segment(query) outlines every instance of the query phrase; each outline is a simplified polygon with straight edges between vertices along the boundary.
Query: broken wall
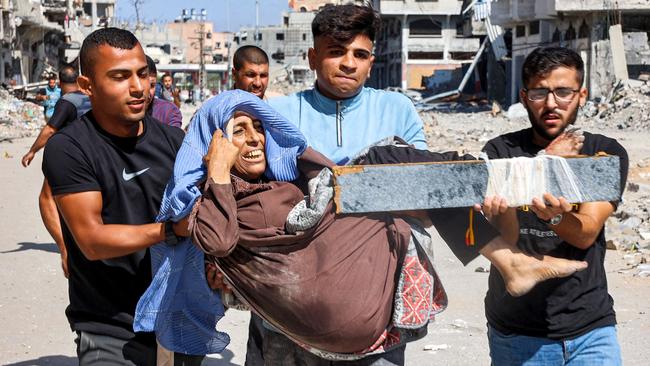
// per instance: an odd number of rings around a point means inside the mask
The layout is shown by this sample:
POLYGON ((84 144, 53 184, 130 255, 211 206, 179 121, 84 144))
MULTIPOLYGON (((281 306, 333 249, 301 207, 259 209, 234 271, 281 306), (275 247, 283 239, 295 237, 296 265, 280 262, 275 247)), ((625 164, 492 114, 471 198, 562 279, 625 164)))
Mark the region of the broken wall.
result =
POLYGON ((463 77, 463 71, 461 65, 455 64, 423 65, 411 64, 407 66, 408 81, 407 86, 410 89, 424 89, 431 90, 435 93, 456 89, 463 77))
POLYGON ((623 38, 627 64, 629 77, 631 79, 637 79, 642 72, 650 73, 650 46, 648 43, 648 33, 644 32, 628 32, 623 34, 623 38))
POLYGON ((601 40, 592 43, 591 48, 592 49, 590 67, 591 72, 589 80, 590 98, 596 98, 606 96, 616 80, 614 73, 613 59, 609 40, 601 40))
MULTIPOLYGON (((590 94, 590 98, 595 98, 607 96, 613 85, 617 81, 614 72, 613 57, 610 44, 610 40, 600 40, 592 43, 591 47, 592 51, 591 56, 589 82, 590 94)), ((643 73, 650 73, 650 48, 647 33, 643 32, 628 32, 623 34, 624 46, 629 79, 637 79, 643 73)))

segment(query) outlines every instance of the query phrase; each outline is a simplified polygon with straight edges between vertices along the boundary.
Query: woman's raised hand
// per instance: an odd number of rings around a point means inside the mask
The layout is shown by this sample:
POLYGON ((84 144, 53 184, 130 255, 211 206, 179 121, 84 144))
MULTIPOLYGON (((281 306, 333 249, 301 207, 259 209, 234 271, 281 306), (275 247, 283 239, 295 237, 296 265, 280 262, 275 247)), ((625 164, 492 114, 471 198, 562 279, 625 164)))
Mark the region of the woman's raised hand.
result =
POLYGON ((230 184, 230 173, 231 169, 241 153, 239 148, 232 144, 228 139, 224 137, 223 132, 218 128, 214 133, 207 153, 204 157, 204 164, 206 165, 208 173, 208 177, 218 184, 230 184))

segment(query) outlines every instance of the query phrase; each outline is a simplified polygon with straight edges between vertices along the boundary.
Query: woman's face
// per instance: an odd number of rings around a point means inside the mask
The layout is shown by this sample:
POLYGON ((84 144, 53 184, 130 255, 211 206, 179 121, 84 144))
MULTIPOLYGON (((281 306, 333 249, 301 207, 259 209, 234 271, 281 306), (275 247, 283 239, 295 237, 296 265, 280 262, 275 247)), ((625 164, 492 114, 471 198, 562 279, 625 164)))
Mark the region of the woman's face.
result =
POLYGON ((240 149, 240 153, 233 167, 233 174, 247 180, 251 180, 258 179, 264 172, 266 168, 266 163, 264 146, 265 142, 265 136, 261 121, 251 118, 251 116, 242 112, 236 112, 232 122, 233 126, 232 133, 232 143, 240 149))

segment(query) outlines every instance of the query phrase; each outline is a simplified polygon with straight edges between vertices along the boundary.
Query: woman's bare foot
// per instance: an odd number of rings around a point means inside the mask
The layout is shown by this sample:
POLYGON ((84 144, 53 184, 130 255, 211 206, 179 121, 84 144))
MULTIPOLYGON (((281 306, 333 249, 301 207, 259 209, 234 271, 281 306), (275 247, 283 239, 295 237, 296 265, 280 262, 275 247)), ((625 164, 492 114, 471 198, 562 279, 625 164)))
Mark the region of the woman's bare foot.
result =
POLYGON ((511 296, 516 297, 521 296, 527 293, 540 282, 553 278, 561 278, 569 276, 576 272, 586 269, 588 265, 587 262, 570 260, 548 256, 541 256, 541 258, 529 256, 521 252, 517 253, 513 252, 510 259, 510 266, 503 270, 499 269, 504 279, 506 289, 511 296))
POLYGON ((516 297, 521 296, 527 293, 539 283, 552 278, 561 278, 569 276, 576 272, 586 269, 588 265, 587 262, 570 260, 548 256, 541 256, 535 257, 524 253, 513 244, 508 244, 502 237, 497 237, 481 249, 480 253, 488 259, 500 271, 505 283, 506 289, 511 296, 516 297))
POLYGON ((566 130, 552 141, 549 144, 544 150, 546 155, 567 156, 578 155, 583 146, 584 140, 583 131, 578 127, 569 126, 566 130))

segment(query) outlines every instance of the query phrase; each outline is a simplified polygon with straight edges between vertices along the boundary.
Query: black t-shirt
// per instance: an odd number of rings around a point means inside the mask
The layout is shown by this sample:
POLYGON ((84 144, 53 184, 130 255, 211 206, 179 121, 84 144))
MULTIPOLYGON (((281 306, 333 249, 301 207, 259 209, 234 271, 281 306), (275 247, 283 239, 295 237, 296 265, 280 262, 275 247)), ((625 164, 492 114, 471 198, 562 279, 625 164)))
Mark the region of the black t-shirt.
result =
MULTIPOLYGON (((604 262, 606 249, 604 227, 600 232, 594 244, 584 251, 565 242, 532 212, 518 209, 517 213, 520 226, 519 248, 528 253, 535 254, 546 254, 555 257, 587 261, 589 265, 587 269, 576 273, 566 278, 547 280, 537 285, 526 295, 514 298, 506 292, 502 277, 496 269, 490 271, 488 291, 485 300, 486 314, 489 324, 501 332, 507 334, 515 333, 523 335, 556 339, 571 339, 584 334, 596 328, 616 324, 612 298, 608 293, 604 262)), ((483 149, 490 158, 533 157, 542 149, 532 143, 532 128, 503 135, 489 141, 483 149)), ((585 133, 585 142, 580 154, 591 155, 601 152, 620 157, 621 193, 625 185, 628 168, 628 157, 626 151, 616 140, 601 135, 585 133)))
MULTIPOLYGON (((176 154, 182 142, 183 133, 180 129, 164 125, 147 116, 144 120, 144 131, 139 137, 125 138, 113 136, 102 129, 95 121, 91 111, 56 134, 47 143, 44 154, 43 171, 55 195, 88 191, 101 191, 103 203, 101 216, 105 224, 128 224, 135 225, 153 222, 158 212, 164 189, 171 175, 176 154)), ((68 253, 70 306, 65 311, 73 330, 79 330, 125 338, 133 336, 132 326, 136 303, 151 281, 151 270, 149 250, 143 250, 126 256, 105 260, 89 261, 81 252, 65 222, 61 219, 64 240, 68 253)))
POLYGON ((62 98, 57 101, 57 102, 54 108, 54 112, 47 124, 59 130, 65 127, 70 123, 75 120, 77 120, 77 109, 74 104, 62 98))

